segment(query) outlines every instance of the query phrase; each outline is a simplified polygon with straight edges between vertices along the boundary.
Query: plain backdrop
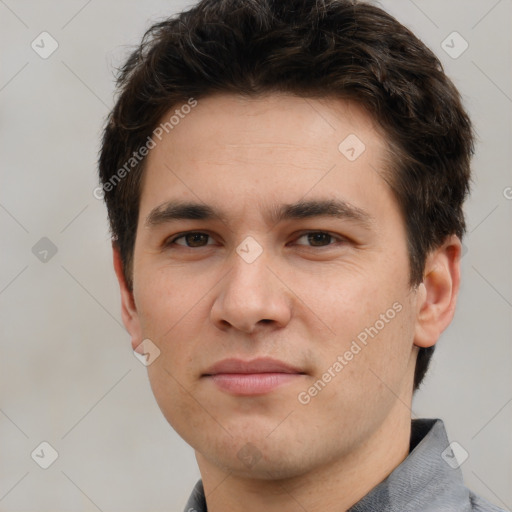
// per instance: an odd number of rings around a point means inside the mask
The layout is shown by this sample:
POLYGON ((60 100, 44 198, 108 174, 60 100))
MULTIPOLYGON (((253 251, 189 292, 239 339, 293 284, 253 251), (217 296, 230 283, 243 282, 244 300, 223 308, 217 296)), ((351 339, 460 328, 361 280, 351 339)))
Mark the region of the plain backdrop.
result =
MULTIPOLYGON (((0 511, 181 511, 199 474, 193 452, 165 422, 152 395, 144 366, 131 354, 130 339, 121 323, 118 289, 113 272, 105 206, 92 195, 97 183, 96 164, 103 121, 113 103, 113 70, 152 23, 186 7, 188 3, 172 0, 119 1, 79 0, 0 0, 0 152, 1 164, 0 219, 2 242, 0 274, 1 342, 0 365, 0 511), (37 465, 37 453, 51 454, 42 442, 49 442, 59 456, 47 470, 37 465), (45 37, 44 52, 56 43, 40 32, 48 32, 59 47, 48 58, 42 58, 41 38, 45 37)), ((451 440, 457 441, 470 455, 461 467, 468 487, 506 509, 512 508, 512 247, 511 226, 512 0, 386 0, 380 4, 415 32, 435 52, 462 93, 476 127, 478 138, 472 195, 466 206, 468 229, 462 266, 462 286, 455 320, 442 335, 429 374, 413 405, 414 417, 443 417, 451 440)))

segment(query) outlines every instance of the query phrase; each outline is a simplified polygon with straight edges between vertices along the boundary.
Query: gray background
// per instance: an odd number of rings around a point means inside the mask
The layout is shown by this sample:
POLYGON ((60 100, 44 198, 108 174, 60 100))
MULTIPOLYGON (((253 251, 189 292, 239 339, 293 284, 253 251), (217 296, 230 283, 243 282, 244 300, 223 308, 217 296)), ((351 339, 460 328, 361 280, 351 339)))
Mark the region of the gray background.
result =
MULTIPOLYGON (((113 104, 113 66, 120 64, 151 23, 187 6, 177 1, 0 0, 0 156, 1 160, 0 219, 2 238, 2 263, 0 269, 1 346, 0 369, 0 511, 180 511, 199 474, 192 451, 165 422, 150 391, 146 370, 131 353, 129 337, 122 326, 117 285, 112 268, 105 207, 92 194, 96 182, 96 160, 103 120, 113 104), (60 457, 46 470, 39 467, 29 455, 44 440, 56 449, 60 457), (49 58, 43 60, 30 46, 42 31, 48 31, 60 46, 49 58), (42 237, 47 237, 57 248, 56 255, 42 252, 49 249, 42 237)), ((426 384, 414 399, 413 412, 416 417, 442 417, 450 435, 470 453, 462 468, 468 487, 504 508, 512 508, 512 346, 511 211, 512 203, 511 138, 512 85, 511 80, 511 0, 386 0, 381 5, 412 29, 439 55, 447 71, 461 91, 477 128, 479 143, 474 163, 474 190, 466 209, 469 227, 462 267, 463 282, 455 320, 442 336, 426 384), (468 50, 454 60, 440 45, 455 30, 470 44, 468 50)), ((460 39, 448 40, 452 53, 462 48, 460 39)))

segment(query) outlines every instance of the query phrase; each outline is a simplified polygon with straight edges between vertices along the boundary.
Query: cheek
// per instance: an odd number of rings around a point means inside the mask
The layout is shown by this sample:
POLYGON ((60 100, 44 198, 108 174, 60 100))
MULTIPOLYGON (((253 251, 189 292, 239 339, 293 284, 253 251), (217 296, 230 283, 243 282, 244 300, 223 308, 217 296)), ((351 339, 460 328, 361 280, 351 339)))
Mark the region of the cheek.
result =
POLYGON ((321 330, 319 335, 328 339, 350 339, 374 323, 397 299, 398 292, 395 285, 379 281, 377 269, 371 268, 365 268, 352 264, 336 265, 320 275, 303 274, 296 272, 290 281, 293 285, 293 289, 300 301, 296 301, 297 309, 301 311, 310 326, 312 322, 316 322, 321 330))
POLYGON ((380 309, 374 309, 372 315, 367 324, 356 336, 356 341, 361 348, 358 367, 354 366, 354 371, 360 374, 355 378, 367 391, 369 400, 374 399, 374 404, 377 408, 386 403, 391 404, 399 395, 405 401, 408 388, 412 381, 412 373, 411 359, 414 331, 414 320, 413 311, 405 294, 393 301, 393 296, 388 301, 383 301, 380 309))
POLYGON ((391 302, 383 300, 381 308, 372 301, 367 305, 369 309, 364 314, 355 312, 354 315, 340 316, 336 326, 337 334, 322 350, 322 363, 318 367, 318 371, 311 383, 314 387, 316 379, 331 381, 325 387, 320 383, 321 390, 316 397, 311 399, 311 413, 320 415, 327 414, 332 417, 335 424, 350 429, 356 424, 362 429, 375 425, 386 416, 398 397, 407 404, 408 385, 412 383, 412 368, 410 363, 412 344, 413 324, 410 310, 404 300, 391 302), (336 376, 331 378, 328 371, 336 376))
POLYGON ((315 308, 324 323, 330 327, 330 331, 315 344, 314 351, 321 354, 322 367, 317 370, 324 373, 338 360, 338 356, 343 357, 343 380, 343 385, 352 390, 353 396, 361 397, 365 390, 385 388, 387 383, 391 389, 395 389, 410 371, 409 362, 413 344, 415 313, 408 285, 408 276, 401 272, 379 272, 375 268, 373 273, 354 273, 327 288, 326 293, 318 294, 315 308))
POLYGON ((140 265, 141 271, 136 277, 134 284, 134 297, 143 333, 147 337, 159 340, 173 338, 173 333, 181 329, 186 325, 189 318, 194 316, 201 305, 201 302, 211 287, 204 280, 200 280, 189 277, 179 269, 172 269, 147 265, 140 265))
MULTIPOLYGON (((162 413, 168 422, 186 442, 191 442, 190 433, 201 432, 208 423, 208 418, 205 414, 205 411, 197 400, 192 399, 193 395, 187 388, 187 383, 186 376, 177 372, 170 364, 169 358, 164 356, 148 367, 148 374, 151 387, 157 403, 162 413)), ((175 359, 180 360, 180 355, 176 354, 175 359)), ((181 360, 180 368, 185 366, 181 360)))

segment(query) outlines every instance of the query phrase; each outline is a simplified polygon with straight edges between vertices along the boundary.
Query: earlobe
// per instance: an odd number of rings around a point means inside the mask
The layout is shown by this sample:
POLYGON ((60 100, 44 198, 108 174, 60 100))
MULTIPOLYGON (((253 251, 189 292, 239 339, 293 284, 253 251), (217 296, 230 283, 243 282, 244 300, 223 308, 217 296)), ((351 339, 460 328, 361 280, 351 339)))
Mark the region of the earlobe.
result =
POLYGON ((132 290, 130 290, 126 282, 121 255, 117 245, 114 241, 112 244, 113 254, 113 264, 120 288, 122 315, 123 324, 131 336, 131 342, 133 350, 141 343, 143 339, 138 314, 136 307, 132 290))
POLYGON ((438 248, 428 255, 425 266, 424 280, 419 286, 417 292, 417 311, 414 344, 419 347, 431 347, 437 342, 441 334, 448 326, 453 319, 460 282, 460 264, 461 244, 458 236, 452 235, 438 248))

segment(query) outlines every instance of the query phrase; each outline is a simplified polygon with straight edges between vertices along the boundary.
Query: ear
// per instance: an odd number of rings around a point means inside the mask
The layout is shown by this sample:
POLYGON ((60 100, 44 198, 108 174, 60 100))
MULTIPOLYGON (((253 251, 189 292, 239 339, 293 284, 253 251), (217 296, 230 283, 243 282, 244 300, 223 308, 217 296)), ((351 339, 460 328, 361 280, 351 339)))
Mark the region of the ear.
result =
POLYGON ((460 267, 461 243, 457 235, 450 235, 442 245, 427 256, 423 282, 419 285, 417 293, 417 313, 414 344, 419 347, 431 347, 437 342, 441 334, 448 326, 453 319, 460 282, 460 267))
POLYGON ((122 311, 122 319, 125 326, 131 337, 131 342, 133 350, 134 350, 139 346, 143 339, 139 318, 135 304, 133 292, 128 288, 124 274, 122 261, 119 249, 116 243, 112 242, 113 256, 113 262, 115 271, 119 284, 120 288, 122 311))

